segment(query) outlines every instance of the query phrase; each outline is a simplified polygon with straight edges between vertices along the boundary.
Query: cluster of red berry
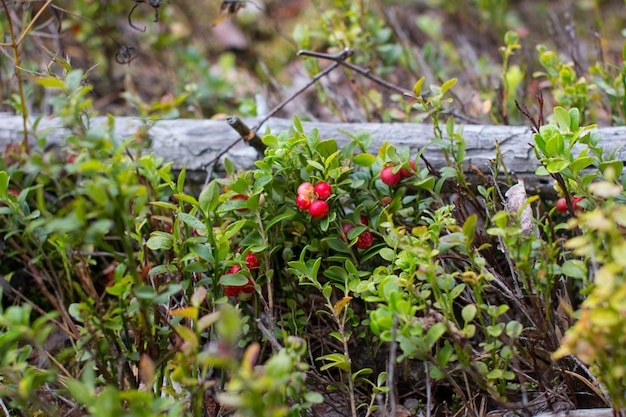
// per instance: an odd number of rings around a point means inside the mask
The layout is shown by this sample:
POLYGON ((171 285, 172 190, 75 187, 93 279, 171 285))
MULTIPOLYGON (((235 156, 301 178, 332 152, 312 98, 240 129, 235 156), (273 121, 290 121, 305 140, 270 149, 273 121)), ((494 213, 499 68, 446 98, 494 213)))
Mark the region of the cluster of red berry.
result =
MULTIPOLYGON (((369 231, 363 231, 357 238, 356 246, 361 249, 366 249, 372 246, 373 242, 373 234, 369 231)), ((343 238, 347 241, 348 232, 355 227, 353 224, 347 223, 342 225, 342 229, 344 234, 343 238)), ((369 221, 363 214, 360 218, 361 224, 365 226, 369 225, 369 221)))
POLYGON ((313 184, 309 182, 305 182, 300 185, 297 190, 296 205, 302 210, 308 210, 311 216, 316 219, 321 219, 326 217, 329 212, 329 207, 326 201, 332 193, 332 187, 326 182, 322 181, 313 186, 313 184))
MULTIPOLYGON (((239 296, 243 299, 248 299, 255 291, 255 285, 252 279, 248 277, 248 282, 243 285, 239 286, 232 285, 226 286, 224 290, 224 295, 232 297, 239 296)), ((259 267, 259 263, 258 259, 255 254, 251 253, 246 256, 246 267, 251 271, 259 267)), ((242 268, 238 265, 234 265, 231 269, 227 274, 234 274, 238 273, 242 268)))
MULTIPOLYGON (((562 213, 566 213, 568 210, 566 199, 562 197, 557 200, 557 201, 555 205, 556 210, 562 213)), ((572 201, 572 205, 575 211, 581 210, 583 208, 578 204, 585 199, 581 196, 573 196, 571 200, 572 201)))
POLYGON ((415 169, 415 164, 414 160, 409 162, 411 169, 403 168, 397 169, 396 166, 388 165, 383 168, 380 173, 380 177, 382 182, 390 186, 394 186, 398 184, 403 178, 408 178, 412 176, 415 169))

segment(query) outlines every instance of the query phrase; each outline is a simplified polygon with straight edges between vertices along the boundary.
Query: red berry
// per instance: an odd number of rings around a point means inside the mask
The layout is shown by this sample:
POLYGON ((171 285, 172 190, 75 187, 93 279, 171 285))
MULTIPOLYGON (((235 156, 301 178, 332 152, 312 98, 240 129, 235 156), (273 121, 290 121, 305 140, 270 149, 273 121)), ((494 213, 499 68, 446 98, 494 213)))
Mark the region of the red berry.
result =
POLYGON ((76 159, 76 155, 71 155, 67 157, 66 162, 72 164, 70 163, 74 163, 76 159))
POLYGON ((238 265, 233 265, 231 269, 227 274, 234 274, 238 273, 241 269, 242 268, 238 265))
POLYGON ((332 187, 326 182, 321 182, 317 184, 316 184, 314 188, 314 192, 317 194, 320 199, 325 200, 332 194, 332 187))
POLYGON ((353 229, 354 227, 354 225, 347 223, 342 225, 343 236, 341 236, 342 240, 346 241, 350 240, 347 237, 349 231, 353 229))
POLYGON ((584 197, 581 196, 577 196, 572 198, 572 203, 574 210, 581 210, 584 208, 578 204, 584 200, 584 197))
MULTIPOLYGON (((246 195, 241 194, 237 194, 233 196, 232 195, 231 200, 248 200, 249 197, 246 195)), ((239 208, 241 209, 236 209, 237 212, 245 212, 249 210, 246 208, 239 208)))
POLYGON ((7 191, 7 193, 15 197, 18 197, 19 195, 19 191, 15 189, 11 188, 10 187, 7 191))
POLYGON ((237 296, 241 290, 241 287, 235 286, 227 286, 224 290, 224 294, 227 296, 237 296))
POLYGON ((316 200, 310 203, 309 212, 314 219, 320 219, 324 218, 328 215, 329 211, 329 206, 325 201, 321 200, 316 200))
POLYGON ((361 249, 366 249, 372 246, 373 242, 373 237, 370 231, 365 231, 359 235, 356 244, 357 247, 361 249))
POLYGON ((568 208, 567 207, 566 199, 562 197, 558 199, 555 205, 557 211, 563 213, 567 212, 568 208))
POLYGON ((304 210, 308 209, 311 203, 311 201, 309 198, 302 195, 298 195, 296 198, 296 204, 299 209, 304 210))
POLYGON ((255 288, 254 283, 249 277, 248 280, 248 281, 244 286, 240 287, 240 291, 246 294, 251 294, 255 292, 255 288))
POLYGON ((385 166, 382 170, 380 174, 380 179, 381 177, 382 182, 390 186, 395 186, 400 181, 402 177, 400 173, 399 172, 393 173, 393 171, 394 167, 390 166, 385 166))
POLYGON ((251 269, 256 269, 259 265, 259 261, 256 255, 252 253, 249 253, 246 257, 246 264, 248 269, 253 270, 251 269))
POLYGON ((360 218, 361 224, 366 226, 369 225, 369 221, 367 217, 363 215, 361 215, 360 218))
POLYGON ((309 197, 310 200, 313 195, 314 191, 314 185, 309 182, 305 182, 301 184, 300 185, 297 190, 297 194, 305 197, 309 197))
POLYGON ((415 162, 413 161, 409 161, 409 163, 410 169, 405 168, 401 168, 399 172, 402 178, 408 178, 412 176, 415 171, 415 162))

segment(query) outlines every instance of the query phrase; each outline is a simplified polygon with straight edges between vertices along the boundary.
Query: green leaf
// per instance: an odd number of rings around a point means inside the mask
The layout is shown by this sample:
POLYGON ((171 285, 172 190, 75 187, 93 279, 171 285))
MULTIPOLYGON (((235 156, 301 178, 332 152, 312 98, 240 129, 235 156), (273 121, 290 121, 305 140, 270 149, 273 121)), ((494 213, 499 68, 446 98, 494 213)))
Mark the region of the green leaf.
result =
POLYGON ((486 378, 492 380, 498 379, 502 379, 503 375, 503 371, 500 369, 492 369, 486 376, 486 378))
POLYGON ((522 324, 517 321, 513 320, 506 324, 506 335, 512 339, 517 339, 521 334, 523 330, 523 328, 522 324))
POLYGON ((206 227, 205 224, 195 217, 187 213, 182 212, 178 214, 178 216, 184 223, 198 231, 206 231, 206 227))
POLYGON ((8 190, 9 180, 10 179, 6 171, 0 171, 0 197, 5 198, 6 198, 8 190))
POLYGON ((604 161, 599 164, 599 169, 608 180, 612 181, 620 177, 622 173, 624 163, 620 160, 613 160, 609 161, 604 161), (608 172, 609 168, 614 172, 608 172))
POLYGON ((535 146, 539 149, 541 154, 544 155, 546 154, 546 144, 545 140, 541 134, 537 133, 533 134, 533 139, 535 143, 535 146))
POLYGON ((431 326, 425 336, 425 341, 427 345, 431 348, 443 335, 446 331, 446 327, 444 323, 438 322, 431 326))
POLYGON ((145 285, 141 285, 134 288, 133 292, 137 298, 147 300, 151 300, 156 296, 156 292, 155 291, 151 286, 145 285))
POLYGON ((87 406, 91 405, 95 398, 95 393, 91 390, 82 382, 77 380, 71 379, 66 379, 65 384, 72 398, 82 405, 87 406))
POLYGON ((304 133, 304 130, 301 121, 297 115, 294 115, 293 121, 293 125, 294 127, 297 132, 304 133))
POLYGON ((219 280, 220 285, 227 286, 242 286, 248 284, 248 279, 245 275, 239 274, 226 274, 221 276, 219 280))
POLYGON ((556 134, 548 139, 546 143, 545 150, 546 156, 549 157, 562 156, 565 147, 563 138, 560 134, 556 134))
POLYGON ((232 238, 235 234, 237 234, 246 223, 246 220, 240 220, 236 222, 229 225, 224 232, 224 238, 228 240, 232 238))
POLYGON ((256 246, 260 246, 264 244, 263 240, 258 230, 255 230, 250 233, 246 234, 246 235, 241 241, 239 244, 242 247, 256 246))
POLYGON ((353 161, 355 165, 365 167, 369 167, 373 165, 376 161, 376 157, 374 155, 367 153, 359 153, 361 154, 357 154, 353 157, 353 161))
POLYGON ((577 108, 572 108, 569 110, 570 120, 570 125, 569 127, 570 131, 575 132, 579 129, 580 119, 580 110, 577 108))
POLYGON ((476 305, 472 304, 468 304, 463 307, 461 314, 463 318, 465 323, 469 323, 470 322, 475 318, 477 313, 477 309, 476 305))
POLYGON ((325 170, 323 165, 316 161, 311 160, 307 160, 307 164, 311 166, 317 170, 321 172, 324 172, 325 170))
POLYGON ((316 360, 323 360, 328 362, 319 369, 323 371, 336 367, 346 372, 350 372, 350 365, 346 358, 344 354, 338 353, 331 353, 333 354, 324 355, 316 360))
POLYGON ((554 160, 549 162, 546 166, 546 170, 550 173, 556 173, 560 172, 569 166, 569 162, 565 160, 559 159, 558 160, 554 160))
POLYGON ((435 178, 430 176, 428 177, 423 179, 419 181, 415 184, 416 186, 424 189, 430 191, 432 191, 435 185, 435 178))
POLYGON ((468 247, 473 242, 475 234, 475 229, 477 221, 477 214, 473 214, 467 218, 463 226, 462 230, 466 240, 466 246, 468 247))
POLYGON ((199 258, 206 261, 213 261, 213 256, 211 248, 208 244, 191 244, 187 247, 189 247, 190 252, 199 258))
POLYGON ((35 83, 46 88, 50 88, 65 89, 65 82, 55 77, 39 77, 34 79, 35 83))
POLYGON ((444 83, 441 87, 441 92, 442 96, 444 94, 451 88, 456 84, 457 80, 456 78, 452 78, 444 83))
POLYGON ((312 404, 320 404, 324 402, 324 398, 320 393, 316 392, 305 392, 304 397, 305 401, 312 404))
POLYGON ((277 224, 285 220, 289 220, 293 218, 294 217, 296 213, 294 210, 288 209, 288 210, 274 217, 269 221, 265 227, 266 231, 276 224, 277 224))
POLYGON ((452 345, 451 345, 447 343, 439 350, 436 357, 437 363, 438 364, 440 368, 444 368, 445 369, 452 357, 454 352, 452 345))
POLYGON ((587 276, 587 269, 583 261, 576 259, 570 259, 565 261, 561 267, 561 272, 565 275, 572 278, 579 279, 585 279, 587 276))
POLYGON ((316 149, 319 154, 325 158, 328 158, 329 161, 324 162, 327 167, 330 161, 336 156, 338 147, 336 140, 332 139, 327 139, 321 141, 317 144, 316 149))
POLYGON ((586 168, 590 165, 594 163, 595 159, 596 158, 590 157, 580 157, 580 156, 574 160, 570 165, 570 168, 574 174, 578 174, 581 170, 586 168))
POLYGON ((451 299, 455 299, 456 298, 463 292, 465 288, 465 284, 463 283, 456 285, 452 290, 449 295, 451 299))
POLYGON ((158 231, 154 231, 151 235, 146 244, 149 249, 154 250, 170 250, 173 246, 174 240, 172 235, 164 232, 158 231))
POLYGON ((199 207, 204 213, 208 213, 215 210, 219 202, 219 190, 218 185, 216 181, 211 181, 201 192, 198 199, 199 207))
POLYGON ((392 263, 395 258, 395 251, 390 248, 383 248, 379 251, 379 255, 385 260, 392 263))
POLYGON ((570 131, 571 122, 571 118, 569 112, 562 107, 558 106, 554 108, 554 113, 555 119, 561 131, 568 132, 570 131))
POLYGON ((416 96, 420 96, 424 81, 425 81, 425 77, 423 75, 415 84, 413 88, 413 91, 416 96))

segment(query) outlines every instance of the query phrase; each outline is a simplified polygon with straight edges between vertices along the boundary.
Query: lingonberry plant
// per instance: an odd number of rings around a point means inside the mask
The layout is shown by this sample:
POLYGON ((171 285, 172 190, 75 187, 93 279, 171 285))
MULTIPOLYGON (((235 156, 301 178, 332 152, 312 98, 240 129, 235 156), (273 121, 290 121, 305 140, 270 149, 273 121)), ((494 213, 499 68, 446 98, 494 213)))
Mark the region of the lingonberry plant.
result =
MULTIPOLYGON (((352 416, 393 413, 403 397, 413 399, 416 414, 455 413, 473 416, 509 410, 534 414, 558 395, 560 404, 572 409, 583 396, 588 404, 610 403, 616 414, 625 414, 624 266, 626 218, 623 163, 616 151, 603 149, 600 135, 582 122, 594 114, 588 110, 590 83, 543 46, 539 57, 558 103, 547 123, 533 119, 532 149, 541 165, 536 174, 554 182, 557 203, 527 195, 522 180, 515 185, 496 176, 505 171, 496 149, 492 171, 477 186, 469 184, 464 171, 466 141, 446 105, 457 79, 451 79, 423 94, 424 77, 403 97, 421 120, 432 119, 432 146, 442 151, 448 164, 437 169, 405 148, 386 143, 374 150, 368 133, 356 132, 341 150, 335 141, 304 130, 297 116, 290 132, 272 132, 264 136, 265 152, 253 169, 238 170, 227 160, 225 178, 212 178, 200 193, 188 193, 186 171, 176 172, 145 150, 150 125, 187 99, 181 95, 168 104, 148 104, 129 96, 145 123, 132 137, 118 137, 111 117, 106 125, 93 125, 87 73, 72 70, 67 61, 55 55, 62 74, 36 78, 39 85, 63 92, 53 101, 68 133, 56 152, 46 151, 46 135, 33 127, 36 149, 7 152, 0 162, 0 222, 3 287, 0 346, 1 406, 26 415, 64 415, 75 411, 96 416, 200 416, 230 413, 249 416, 309 415, 319 402, 333 403, 352 416)), ((365 21, 373 34, 365 60, 387 51, 386 69, 400 59, 386 29, 362 3, 344 2, 349 15, 326 15, 329 32, 365 21)), ((502 117, 509 118, 522 69, 508 63, 521 39, 508 33, 503 51, 502 117)), ((623 82, 598 69, 604 92, 614 98, 610 105, 623 108, 623 82)), ((332 43, 364 41, 356 31, 332 43)), ((375 102, 377 90, 367 94, 375 102)))

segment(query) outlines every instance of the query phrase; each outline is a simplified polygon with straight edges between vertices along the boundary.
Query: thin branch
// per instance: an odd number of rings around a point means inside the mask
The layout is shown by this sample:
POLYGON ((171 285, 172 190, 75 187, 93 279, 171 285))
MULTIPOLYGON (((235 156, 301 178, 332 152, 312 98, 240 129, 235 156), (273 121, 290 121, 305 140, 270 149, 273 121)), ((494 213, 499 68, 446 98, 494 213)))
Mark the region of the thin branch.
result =
MULTIPOLYGON (((314 76, 309 82, 289 97, 275 107, 262 119, 252 128, 250 130, 255 132, 259 130, 261 126, 289 103, 322 78, 327 75, 338 67, 342 61, 338 61, 314 76)), ((241 141, 242 137, 234 141, 217 155, 217 156, 206 164, 206 166, 212 165, 241 141)), ((336 59, 344 60, 352 55, 352 51, 350 49, 346 49, 340 53, 336 55, 336 59)))
POLYGON ((226 118, 227 123, 236 131, 239 133, 240 137, 247 143, 257 150, 262 155, 266 147, 259 136, 258 136, 254 130, 252 130, 237 116, 232 115, 226 118))
POLYGON ((388 398, 390 405, 390 415, 394 417, 396 416, 395 370, 397 352, 398 344, 396 340, 396 336, 398 324, 398 318, 394 314, 393 320, 393 324, 392 329, 390 350, 389 354, 388 373, 387 383, 389 390, 388 398))
MULTIPOLYGON (((354 64, 338 59, 337 55, 328 54, 304 50, 298 52, 298 56, 306 56, 333 61, 351 70, 356 72, 382 86, 388 89, 403 95, 403 96, 414 97, 413 91, 393 84, 379 77, 372 74, 370 69, 367 69, 354 64)), ((448 110, 449 114, 453 115, 453 116, 472 124, 480 124, 480 121, 464 115, 448 110)))

